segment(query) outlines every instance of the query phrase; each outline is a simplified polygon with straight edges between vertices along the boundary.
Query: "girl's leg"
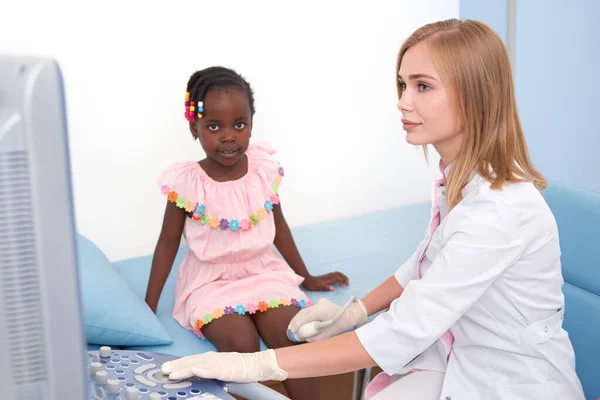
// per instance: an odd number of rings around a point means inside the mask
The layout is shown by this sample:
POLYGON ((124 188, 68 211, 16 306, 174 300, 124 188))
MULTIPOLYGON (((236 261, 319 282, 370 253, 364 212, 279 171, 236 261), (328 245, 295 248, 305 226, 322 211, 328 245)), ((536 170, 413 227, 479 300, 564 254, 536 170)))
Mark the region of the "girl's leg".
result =
POLYGON ((437 400, 440 396, 445 375, 443 372, 421 370, 409 373, 385 388, 368 400, 411 400, 415 399, 424 400, 437 400))
MULTIPOLYGON (((281 307, 269 309, 267 312, 256 313, 253 318, 259 333, 267 346, 274 349, 297 344, 290 341, 287 337, 286 331, 289 324, 294 315, 298 312, 297 308, 289 306, 279 306, 281 307)), ((318 382, 316 378, 307 378, 303 379, 293 379, 284 381, 283 383, 288 394, 292 400, 318 400, 320 397, 318 382)))
POLYGON ((201 328, 202 334, 216 346, 219 352, 229 352, 250 353, 259 351, 259 336, 253 321, 249 315, 241 315, 236 314, 232 315, 226 315, 212 322, 201 328))

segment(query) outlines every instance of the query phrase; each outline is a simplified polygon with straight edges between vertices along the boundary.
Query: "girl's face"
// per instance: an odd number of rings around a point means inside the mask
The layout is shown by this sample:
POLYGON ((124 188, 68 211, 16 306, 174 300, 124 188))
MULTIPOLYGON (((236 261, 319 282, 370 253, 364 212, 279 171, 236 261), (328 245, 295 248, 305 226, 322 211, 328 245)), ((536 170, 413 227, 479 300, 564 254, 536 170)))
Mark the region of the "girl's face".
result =
POLYGON ((234 87, 218 88, 210 89, 205 95, 203 103, 204 109, 203 118, 190 122, 190 129, 193 136, 198 137, 207 157, 221 165, 227 167, 233 166, 242 158, 248 147, 252 126, 252 117, 247 95, 244 90, 234 87))
POLYGON ((446 164, 454 160, 460 150, 463 138, 462 128, 459 117, 451 101, 450 90, 443 82, 430 56, 426 42, 421 42, 406 51, 402 59, 398 77, 402 95, 398 103, 398 108, 402 114, 403 128, 406 132, 406 139, 409 144, 420 145, 432 144, 436 149, 446 164))

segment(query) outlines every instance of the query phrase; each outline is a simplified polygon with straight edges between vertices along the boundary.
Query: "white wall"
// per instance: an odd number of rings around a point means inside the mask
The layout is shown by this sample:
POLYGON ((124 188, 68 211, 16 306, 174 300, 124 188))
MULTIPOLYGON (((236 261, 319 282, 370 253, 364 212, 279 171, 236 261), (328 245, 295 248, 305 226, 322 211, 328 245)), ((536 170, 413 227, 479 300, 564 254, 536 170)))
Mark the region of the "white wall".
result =
POLYGON ((422 23, 458 16, 458 0, 330 1, 308 0, 293 3, 274 0, 144 2, 130 0, 89 2, 76 0, 26 1, 4 0, 1 7, 0 51, 54 56, 62 66, 66 84, 74 190, 78 230, 96 242, 112 260, 152 253, 158 235, 165 203, 154 182, 161 169, 173 161, 203 158, 200 146, 190 138, 182 112, 186 80, 194 70, 217 64, 235 68, 247 78, 256 92, 256 110, 253 138, 267 140, 279 151, 277 157, 286 169, 286 178, 282 186, 282 203, 290 225, 299 225, 429 200, 430 182, 436 175, 436 158, 427 166, 420 151, 404 142, 394 84, 396 54, 403 40, 422 23))

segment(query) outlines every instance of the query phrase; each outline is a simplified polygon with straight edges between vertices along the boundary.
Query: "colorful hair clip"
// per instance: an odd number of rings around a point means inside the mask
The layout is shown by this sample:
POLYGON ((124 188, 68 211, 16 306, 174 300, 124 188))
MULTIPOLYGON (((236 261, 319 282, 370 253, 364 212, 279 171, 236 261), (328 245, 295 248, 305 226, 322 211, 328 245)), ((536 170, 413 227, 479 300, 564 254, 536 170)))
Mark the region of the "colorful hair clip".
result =
POLYGON ((191 102, 191 106, 189 101, 190 99, 190 93, 186 91, 185 100, 185 104, 184 102, 185 107, 185 111, 184 115, 186 119, 187 120, 191 122, 194 121, 194 112, 195 108, 194 106, 195 102, 191 102))
POLYGON ((203 104, 203 102, 198 102, 198 113, 197 115, 200 120, 203 116, 204 109, 203 104))
POLYGON ((190 104, 190 93, 186 91, 185 100, 185 111, 184 115, 187 121, 193 122, 197 110, 197 116, 200 120, 203 116, 204 109, 203 102, 198 102, 196 110, 196 104, 193 100, 190 104))

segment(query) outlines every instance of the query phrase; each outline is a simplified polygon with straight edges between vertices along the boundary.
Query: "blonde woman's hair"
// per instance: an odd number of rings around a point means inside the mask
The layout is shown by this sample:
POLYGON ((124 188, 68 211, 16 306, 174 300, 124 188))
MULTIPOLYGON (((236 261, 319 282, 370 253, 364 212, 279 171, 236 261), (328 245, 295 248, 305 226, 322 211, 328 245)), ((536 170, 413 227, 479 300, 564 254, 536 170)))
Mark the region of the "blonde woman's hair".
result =
MULTIPOLYGON (((398 53, 396 75, 399 71, 402 59, 407 50, 419 43, 425 41, 432 59, 444 82, 450 89, 450 96, 459 115, 464 137, 459 156, 453 162, 447 181, 447 202, 451 209, 462 199, 462 190, 473 170, 490 182, 492 189, 501 189, 505 183, 529 181, 542 191, 547 185, 545 178, 532 165, 517 111, 510 62, 506 49, 500 37, 489 26, 477 21, 452 19, 426 25, 415 31, 405 42, 398 53)), ((399 99, 402 95, 402 91, 396 78, 399 99)), ((425 157, 428 151, 424 145, 425 157)))

